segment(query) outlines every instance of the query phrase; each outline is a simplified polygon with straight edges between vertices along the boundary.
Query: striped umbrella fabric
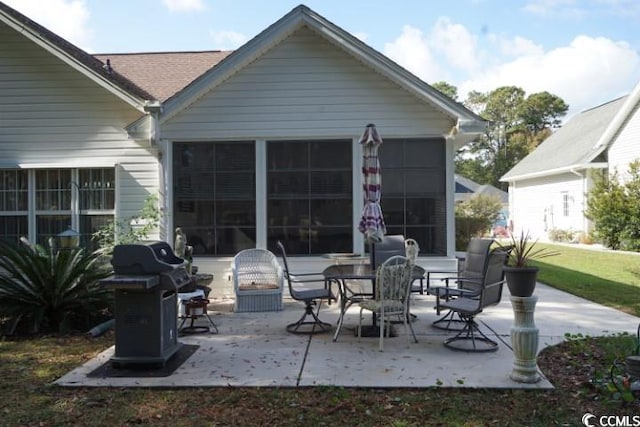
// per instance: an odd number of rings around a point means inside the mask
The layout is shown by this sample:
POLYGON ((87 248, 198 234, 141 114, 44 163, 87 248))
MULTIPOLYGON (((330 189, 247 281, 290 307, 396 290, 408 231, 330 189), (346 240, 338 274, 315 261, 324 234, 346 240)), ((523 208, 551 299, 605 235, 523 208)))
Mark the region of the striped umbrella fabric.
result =
POLYGON ((374 124, 368 124, 360 140, 363 152, 363 162, 362 166, 364 205, 361 219, 359 225, 359 231, 363 233, 368 243, 378 243, 382 241, 383 237, 386 233, 386 229, 382 209, 380 204, 381 194, 381 175, 380 164, 378 156, 378 148, 383 142, 374 124))

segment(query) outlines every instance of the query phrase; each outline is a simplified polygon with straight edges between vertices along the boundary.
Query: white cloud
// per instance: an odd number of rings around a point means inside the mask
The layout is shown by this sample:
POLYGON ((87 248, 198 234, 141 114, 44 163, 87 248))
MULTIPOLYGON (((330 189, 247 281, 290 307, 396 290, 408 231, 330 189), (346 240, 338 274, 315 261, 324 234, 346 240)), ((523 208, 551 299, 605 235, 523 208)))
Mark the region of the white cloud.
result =
POLYGON ((242 45, 249 40, 249 37, 241 33, 236 32, 232 31, 223 30, 219 31, 213 31, 210 33, 213 39, 216 44, 215 49, 236 49, 242 45))
POLYGON ((504 38, 491 33, 479 41, 467 28, 441 17, 427 34, 421 30, 410 26, 403 27, 401 34, 384 48, 384 53, 428 83, 443 80, 458 87, 459 99, 464 100, 471 90, 486 92, 502 86, 513 85, 521 87, 528 94, 547 91, 560 97, 571 107, 566 118, 584 109, 591 108, 630 92, 637 83, 640 75, 640 53, 627 43, 582 35, 577 37, 568 45, 548 50, 528 39, 521 37, 504 38))
POLYGON ((85 50, 90 50, 93 33, 89 26, 90 13, 86 4, 85 0, 2 0, 9 6, 17 10, 39 24, 43 26, 77 46, 85 50))
POLYGON ((441 53, 451 65, 457 68, 472 71, 478 66, 478 51, 475 37, 462 25, 452 23, 447 17, 439 18, 431 32, 428 43, 435 50, 441 53))
POLYGON ((384 53, 389 57, 422 79, 429 82, 434 82, 447 79, 447 75, 435 59, 427 38, 424 35, 421 30, 415 28, 407 25, 403 27, 402 34, 391 43, 386 43, 384 47, 384 53))
POLYGON ((168 7, 169 10, 174 11, 195 11, 207 9, 203 1, 204 0, 164 0, 164 4, 168 7))
POLYGON ((640 55, 625 42, 615 42, 605 38, 594 38, 586 36, 578 36, 567 46, 554 49, 547 52, 541 52, 522 55, 510 61, 485 69, 481 74, 473 76, 459 86, 459 91, 463 97, 471 90, 489 91, 504 85, 515 85, 524 89, 528 94, 543 91, 547 91, 563 98, 570 106, 570 115, 616 98, 631 91, 640 75, 640 55))

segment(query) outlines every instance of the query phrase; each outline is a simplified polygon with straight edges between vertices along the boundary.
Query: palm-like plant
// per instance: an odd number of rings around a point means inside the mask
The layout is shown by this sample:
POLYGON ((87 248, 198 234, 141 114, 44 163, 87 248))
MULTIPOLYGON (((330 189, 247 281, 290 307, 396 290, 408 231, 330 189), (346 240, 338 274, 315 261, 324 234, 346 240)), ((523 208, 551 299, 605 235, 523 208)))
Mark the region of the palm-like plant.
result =
POLYGON ((8 325, 7 333, 13 334, 18 324, 32 333, 55 331, 60 332, 67 332, 79 322, 97 318, 99 313, 111 307, 112 295, 110 291, 99 285, 100 280, 109 276, 112 272, 111 266, 101 263, 97 252, 89 253, 82 249, 57 250, 36 245, 0 242, 0 320, 4 319, 8 325))
POLYGON ((499 245, 508 250, 508 254, 509 266, 520 268, 528 267, 529 262, 532 260, 558 255, 560 252, 544 248, 536 247, 538 240, 532 240, 529 232, 522 231, 518 237, 512 233, 509 245, 499 245))

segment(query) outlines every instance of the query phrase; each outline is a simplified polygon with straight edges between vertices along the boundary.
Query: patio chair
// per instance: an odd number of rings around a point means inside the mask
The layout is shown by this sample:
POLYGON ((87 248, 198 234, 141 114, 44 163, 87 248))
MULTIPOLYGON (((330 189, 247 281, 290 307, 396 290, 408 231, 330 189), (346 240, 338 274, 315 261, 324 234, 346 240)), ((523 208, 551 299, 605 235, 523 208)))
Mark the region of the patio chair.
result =
POLYGON ((331 290, 326 284, 324 277, 321 273, 310 273, 294 274, 290 272, 287 261, 286 252, 283 244, 278 240, 277 245, 282 255, 284 270, 284 278, 288 283, 290 295, 295 300, 305 302, 305 311, 301 318, 296 322, 286 326, 288 332, 300 334, 313 334, 327 332, 331 329, 331 324, 321 321, 313 308, 317 305, 317 310, 318 314, 323 300, 331 301, 336 299, 331 290), (322 283, 322 287, 307 289, 298 289, 294 285, 304 285, 312 283, 322 283), (306 320, 310 316, 312 320, 306 320))
MULTIPOLYGON (((405 239, 405 235, 385 235, 380 243, 372 245, 370 251, 370 264, 376 269, 392 256, 406 256, 406 242, 418 243, 411 239, 405 239)), ((419 287, 414 287, 412 283, 412 291, 424 293, 424 282, 425 272, 424 268, 414 264, 412 268, 413 270, 412 275, 414 278, 411 282, 419 281, 419 287)))
MULTIPOLYGON (((483 279, 486 273, 491 246, 495 240, 492 239, 472 238, 467 248, 463 262, 463 268, 458 271, 427 271, 427 282, 429 283, 433 274, 454 274, 440 279, 445 284, 442 286, 427 286, 427 293, 436 296, 436 301, 435 309, 438 315, 441 315, 442 306, 441 301, 447 301, 453 298, 464 296, 469 297, 478 296, 481 288, 483 279)), ((444 315, 433 322, 432 325, 440 329, 449 330, 458 330, 464 325, 464 321, 456 316, 454 312, 449 310, 444 315)))
POLYGON ((277 311, 282 310, 282 299, 284 279, 283 271, 274 254, 266 249, 256 248, 250 248, 238 252, 234 257, 232 264, 232 272, 236 299, 234 307, 234 312, 248 312, 277 311))
POLYGON ((509 253, 497 248, 489 254, 486 271, 480 287, 478 295, 470 296, 463 296, 440 303, 442 308, 446 308, 457 314, 464 323, 464 327, 454 336, 446 339, 443 344, 452 350, 471 352, 482 352, 497 351, 498 343, 485 335, 480 329, 474 318, 486 308, 498 304, 501 299, 504 280, 504 266, 509 253))
POLYGON ((361 338, 363 311, 367 310, 374 313, 378 322, 380 332, 379 349, 383 352, 383 343, 385 332, 389 338, 391 326, 391 318, 396 316, 403 322, 409 345, 410 341, 407 329, 408 325, 414 340, 417 344, 417 339, 411 323, 408 319, 412 280, 412 265, 405 256, 391 256, 377 270, 375 284, 376 288, 375 299, 360 301, 360 312, 358 330, 358 338, 361 338))

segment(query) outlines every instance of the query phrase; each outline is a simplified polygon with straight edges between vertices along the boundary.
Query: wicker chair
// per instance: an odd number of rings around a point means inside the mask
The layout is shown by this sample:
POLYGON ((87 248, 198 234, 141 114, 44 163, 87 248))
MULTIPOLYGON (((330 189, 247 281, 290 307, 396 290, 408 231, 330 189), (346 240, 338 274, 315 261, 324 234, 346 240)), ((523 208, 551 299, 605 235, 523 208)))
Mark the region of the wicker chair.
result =
POLYGON ((266 249, 253 248, 240 251, 233 259, 232 268, 234 287, 236 297, 234 311, 239 312, 279 311, 283 309, 282 300, 284 280, 283 271, 274 254, 266 249))

